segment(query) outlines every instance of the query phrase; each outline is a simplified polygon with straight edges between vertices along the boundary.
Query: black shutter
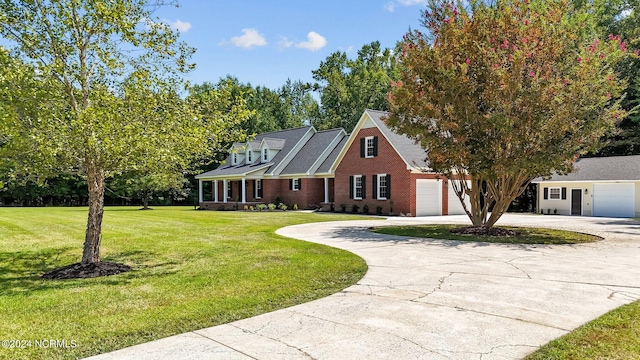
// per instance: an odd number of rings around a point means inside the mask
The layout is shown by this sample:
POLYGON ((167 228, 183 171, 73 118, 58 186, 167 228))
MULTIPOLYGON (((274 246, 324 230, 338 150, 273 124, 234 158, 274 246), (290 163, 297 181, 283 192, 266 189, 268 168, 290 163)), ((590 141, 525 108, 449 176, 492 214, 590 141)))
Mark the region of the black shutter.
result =
POLYGON ((363 158, 365 157, 366 146, 365 145, 365 138, 361 138, 360 141, 360 157, 363 158))
POLYGON ((543 199, 547 200, 548 198, 548 188, 544 187, 546 188, 543 188, 543 199))
POLYGON ((299 178, 298 181, 298 190, 301 190, 302 188, 301 186, 302 182, 302 178, 299 178))
POLYGON ((562 200, 566 200, 567 198, 567 188, 562 186, 561 191, 562 200))
POLYGON ((354 176, 349 176, 349 199, 353 199, 354 197, 354 176))
POLYGON ((289 190, 293 190, 293 179, 289 179, 289 190))
POLYGON ((256 198, 258 197, 257 186, 257 180, 253 179, 255 180, 251 180, 253 181, 253 197, 256 198))
POLYGON ((229 181, 228 185, 229 191, 229 198, 233 199, 233 181, 229 181))
POLYGON ((364 175, 363 174, 361 178, 362 184, 362 199, 365 199, 366 197, 366 176, 364 175))
POLYGON ((377 180, 378 175, 372 175, 372 199, 377 199, 377 180))
POLYGON ((260 180, 260 185, 261 185, 258 191, 258 195, 260 199, 261 198, 263 197, 263 188, 264 184, 263 180, 260 180))
POLYGON ((386 198, 389 199, 391 198, 391 183, 390 179, 391 177, 388 173, 386 176, 387 184, 386 182, 387 188, 387 194, 386 198))
POLYGON ((374 136, 373 141, 373 155, 374 157, 378 156, 378 136, 374 136))

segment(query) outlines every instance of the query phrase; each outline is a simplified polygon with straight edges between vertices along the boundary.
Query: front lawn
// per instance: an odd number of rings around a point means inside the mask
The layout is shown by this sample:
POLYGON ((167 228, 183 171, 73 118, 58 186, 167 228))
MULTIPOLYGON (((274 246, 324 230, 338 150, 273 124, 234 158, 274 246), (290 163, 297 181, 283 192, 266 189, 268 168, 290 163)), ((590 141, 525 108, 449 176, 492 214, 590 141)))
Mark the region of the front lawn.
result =
POLYGON ((545 345, 525 359, 530 360, 559 360, 564 359, 583 360, 606 359, 616 359, 623 360, 640 358, 640 300, 613 310, 599 318, 582 326, 568 334, 545 345))
POLYGON ((512 227, 505 226, 500 228, 508 229, 516 231, 517 236, 494 236, 461 234, 451 233, 450 230, 462 227, 464 225, 442 224, 435 225, 415 225, 401 226, 379 227, 372 230, 378 233, 402 236, 427 238, 451 240, 475 242, 503 243, 516 244, 551 244, 555 245, 564 244, 575 244, 593 242, 602 239, 596 236, 568 231, 542 228, 512 227))
POLYGON ((140 211, 132 207, 108 207, 105 212, 102 245, 102 260, 132 265, 132 271, 108 277, 90 279, 43 281, 38 276, 47 270, 80 261, 87 213, 86 208, 0 208, 0 340, 8 340, 0 350, 0 359, 69 359, 93 355, 184 332, 237 320, 326 296, 357 282, 366 272, 366 264, 359 257, 342 250, 277 236, 274 231, 283 226, 309 222, 358 219, 354 216, 283 212, 272 213, 195 211, 190 208, 157 208, 151 211, 140 211), (42 340, 55 340, 56 347, 44 348, 42 340), (7 344, 23 348, 6 348, 7 344), (25 340, 19 344, 12 340, 25 340))

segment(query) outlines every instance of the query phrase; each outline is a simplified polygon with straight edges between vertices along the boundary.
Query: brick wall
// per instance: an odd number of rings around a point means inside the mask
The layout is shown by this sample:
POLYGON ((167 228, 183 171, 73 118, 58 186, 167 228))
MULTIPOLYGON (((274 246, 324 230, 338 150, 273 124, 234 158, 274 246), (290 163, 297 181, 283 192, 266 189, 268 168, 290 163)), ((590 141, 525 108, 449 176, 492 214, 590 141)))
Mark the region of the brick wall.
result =
POLYGON ((378 206, 382 207, 382 213, 387 214, 391 211, 395 214, 401 213, 415 213, 415 196, 410 196, 415 193, 415 180, 411 175, 404 162, 391 145, 377 128, 367 128, 361 130, 357 135, 336 170, 334 190, 335 202, 335 209, 340 212, 340 205, 345 204, 347 212, 351 212, 353 204, 359 206, 360 212, 366 204, 370 213, 375 213, 378 206), (372 177, 376 174, 391 174, 391 197, 386 200, 373 199, 372 188, 372 177), (366 175, 366 198, 361 200, 349 199, 349 177, 355 175, 366 175), (368 136, 378 136, 378 156, 371 158, 360 158, 360 139, 368 136))

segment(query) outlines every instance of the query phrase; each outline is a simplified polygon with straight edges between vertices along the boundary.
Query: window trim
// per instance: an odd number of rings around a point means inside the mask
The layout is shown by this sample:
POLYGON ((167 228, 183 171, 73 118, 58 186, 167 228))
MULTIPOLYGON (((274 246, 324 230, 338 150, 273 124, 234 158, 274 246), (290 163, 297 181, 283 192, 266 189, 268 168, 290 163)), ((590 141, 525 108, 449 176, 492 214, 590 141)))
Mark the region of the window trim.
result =
POLYGON ((356 200, 362 200, 363 198, 362 196, 364 192, 364 188, 362 180, 363 179, 363 175, 354 175, 353 178, 353 199, 356 200), (361 193, 359 197, 357 193, 358 189, 360 189, 361 193), (358 180, 360 180, 360 184, 358 188, 358 180))
POLYGON ((366 137, 365 138, 365 158, 371 158, 375 157, 375 143, 374 136, 368 136, 366 137), (369 149, 371 149, 371 156, 369 153, 369 149))
POLYGON ((301 189, 300 185, 301 179, 299 178, 293 178, 292 181, 292 191, 300 191, 301 189))
POLYGON ((232 191, 232 181, 227 181, 227 195, 226 193, 227 199, 232 199, 233 192, 232 191))
POLYGON ((255 181, 254 198, 257 199, 261 199, 260 193, 262 189, 262 179, 256 179, 255 181))
POLYGON ((389 174, 377 174, 376 195, 376 199, 381 200, 387 200, 388 198, 388 192, 387 175, 389 174), (384 190, 385 188, 385 197, 381 196, 381 188, 382 190, 381 181, 383 178, 385 182, 384 190))
POLYGON ((558 200, 562 200, 562 188, 560 187, 549 187, 548 194, 548 200, 554 200, 554 201, 558 200), (552 190, 557 190, 557 198, 553 198, 552 195, 552 190))

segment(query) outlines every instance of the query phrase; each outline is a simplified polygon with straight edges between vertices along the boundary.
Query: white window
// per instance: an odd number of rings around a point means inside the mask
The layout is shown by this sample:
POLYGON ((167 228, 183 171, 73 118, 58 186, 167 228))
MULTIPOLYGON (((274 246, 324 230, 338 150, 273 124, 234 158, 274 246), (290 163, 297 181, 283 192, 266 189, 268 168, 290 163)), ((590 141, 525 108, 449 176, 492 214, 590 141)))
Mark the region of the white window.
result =
POLYGON ((363 193, 363 179, 362 175, 356 175, 358 176, 354 176, 354 182, 353 186, 354 192, 354 199, 362 199, 363 193))
POLYGON ((300 190, 300 183, 301 179, 299 178, 297 178, 292 180, 292 189, 293 191, 297 191, 300 190))
POLYGON ((253 151, 249 150, 247 152, 247 162, 250 163, 253 161, 252 158, 252 152, 253 151))
POLYGON ((263 151, 263 162, 267 162, 269 159, 268 148, 264 148, 263 151))
POLYGON ((374 157, 375 152, 374 147, 375 147, 374 138, 375 137, 371 136, 365 138, 365 156, 366 158, 370 158, 374 157))
POLYGON ((262 197, 262 181, 261 179, 257 179, 255 182, 255 188, 254 192, 255 192, 254 198, 259 199, 262 197))
POLYGON ((238 163, 238 154, 235 152, 233 152, 232 155, 232 165, 237 165, 238 163))
POLYGON ((388 199, 387 198, 388 190, 387 178, 387 174, 378 174, 377 177, 377 199, 384 200, 388 199))
POLYGON ((552 200, 560 200, 561 198, 561 188, 557 187, 558 188, 549 188, 549 199, 552 200))
POLYGON ((232 183, 231 181, 227 181, 227 198, 230 199, 232 198, 232 183))

